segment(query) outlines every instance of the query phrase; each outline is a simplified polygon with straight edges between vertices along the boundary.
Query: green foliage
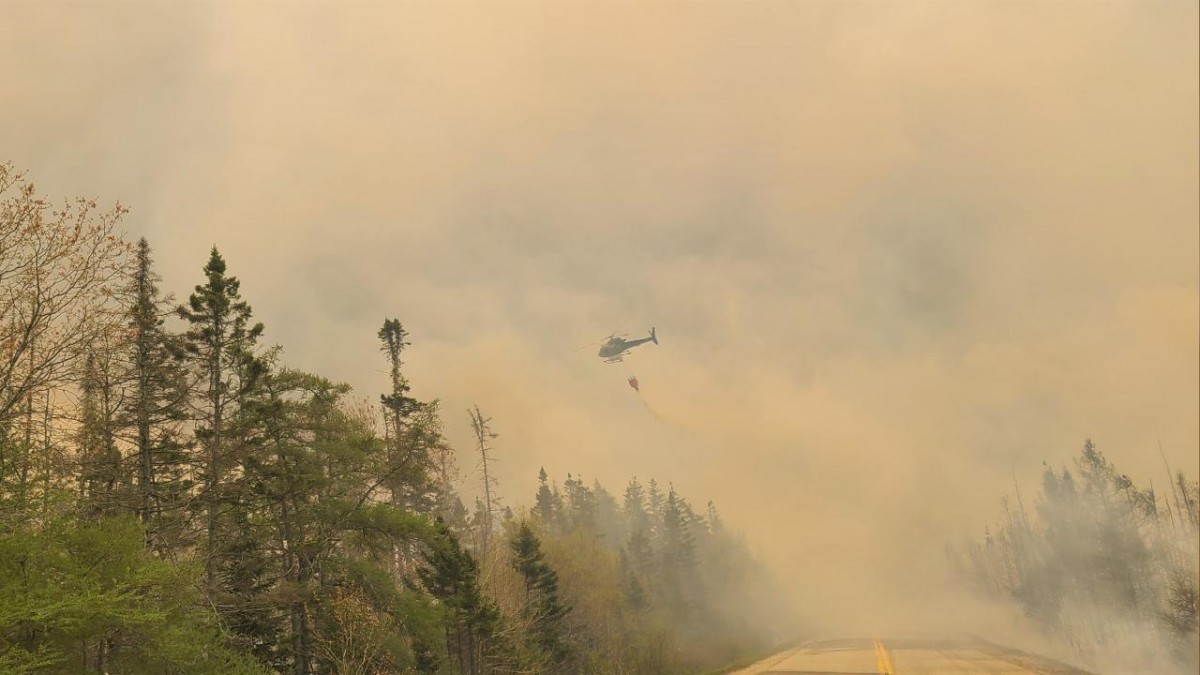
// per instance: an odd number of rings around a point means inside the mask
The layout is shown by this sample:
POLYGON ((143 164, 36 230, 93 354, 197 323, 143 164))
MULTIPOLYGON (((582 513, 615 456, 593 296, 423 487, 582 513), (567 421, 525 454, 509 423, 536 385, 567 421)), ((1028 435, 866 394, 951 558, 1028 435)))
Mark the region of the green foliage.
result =
MULTIPOLYGON (((392 384, 376 409, 352 400, 350 387, 284 366, 280 348, 260 349, 262 329, 215 246, 206 261, 203 281, 174 313, 185 325, 179 335, 166 327, 170 297, 160 295, 149 243, 139 240, 128 261, 107 220, 76 238, 54 229, 52 242, 70 256, 79 242, 93 247, 96 258, 79 257, 82 301, 32 327, 41 340, 56 338, 54 359, 20 341, 4 342, 13 384, 0 390, 0 672, 25 673, 467 673, 674 673, 724 658, 704 645, 724 615, 701 598, 730 580, 729 598, 750 591, 749 575, 737 576, 740 541, 715 537, 680 495, 632 483, 623 507, 600 485, 569 474, 559 490, 541 471, 534 517, 518 522, 486 477, 485 505, 475 523, 507 532, 509 547, 472 543, 466 510, 455 491, 454 453, 445 440, 438 402, 414 398, 401 362, 410 337, 398 319, 387 319, 378 334, 392 384)), ((487 420, 476 410, 477 434, 486 455, 487 420)), ((57 309, 35 293, 22 306, 57 309)), ((61 273, 30 262, 29 274, 61 273)), ((0 192, 12 183, 0 169, 0 192)))
MULTIPOLYGON (((781 595, 760 562, 751 556, 743 541, 718 523, 715 506, 707 509, 713 520, 698 516, 687 500, 671 486, 664 495, 652 479, 645 488, 636 478, 630 481, 620 506, 598 482, 587 488, 580 478, 568 474, 561 497, 543 472, 539 473, 538 492, 529 523, 515 531, 511 562, 525 579, 537 577, 535 559, 555 576, 555 602, 570 607, 557 630, 579 673, 684 673, 714 667, 790 636, 790 616, 778 606, 781 595), (540 559, 532 551, 529 535, 539 538, 540 559)), ((536 622, 528 630, 536 635, 536 622)))
POLYGON ((416 412, 420 405, 419 401, 409 396, 410 387, 402 372, 402 351, 411 344, 407 341, 408 334, 399 319, 386 319, 377 335, 381 342, 381 350, 387 355, 393 390, 388 394, 381 395, 381 402, 393 417, 393 424, 401 425, 416 412))
POLYGON ((438 511, 444 516, 453 516, 455 498, 449 485, 451 450, 442 437, 438 401, 423 402, 409 396, 410 386, 403 372, 402 355, 407 343, 408 334, 398 319, 387 319, 378 333, 382 349, 387 358, 392 387, 389 393, 381 395, 386 442, 389 452, 389 463, 385 484, 394 505, 427 514, 438 511))
POLYGON ((542 655, 543 672, 556 672, 568 664, 570 653, 563 639, 563 619, 570 609, 560 602, 557 573, 546 563, 540 541, 534 533, 528 522, 521 522, 516 535, 510 542, 512 556, 511 565, 520 575, 524 582, 525 604, 522 613, 527 621, 526 632, 534 649, 542 655))
POLYGON ((137 489, 136 509, 147 530, 147 545, 166 556, 187 546, 186 501, 192 484, 187 446, 181 428, 187 417, 188 378, 182 359, 182 345, 178 337, 165 329, 165 318, 169 311, 169 300, 160 297, 149 244, 143 237, 137 244, 134 268, 126 294, 130 340, 124 349, 129 365, 129 387, 119 412, 120 425, 133 439, 137 489))
POLYGON ((0 538, 0 662, 3 672, 218 673, 262 673, 248 658, 225 649, 214 615, 204 610, 195 586, 198 580, 193 568, 156 559, 146 553, 141 525, 131 517, 115 517, 82 524, 63 517, 39 527, 23 528, 0 538))
POLYGON ((195 402, 200 411, 194 420, 194 433, 204 452, 200 473, 206 530, 204 557, 206 584, 211 592, 232 591, 232 585, 251 583, 246 579, 229 579, 228 574, 238 574, 242 562, 231 559, 253 534, 245 531, 252 519, 242 511, 249 509, 247 476, 241 469, 254 460, 247 454, 253 447, 245 442, 255 421, 252 404, 267 366, 256 354, 255 345, 263 330, 262 323, 251 323, 251 307, 240 297, 240 280, 226 274, 226 263, 214 246, 204 269, 206 284, 197 285, 187 304, 177 308, 178 315, 190 324, 182 342, 199 386, 195 402))
POLYGON ((446 650, 458 664, 460 672, 475 675, 486 671, 486 661, 497 645, 495 640, 502 617, 494 602, 485 595, 480 585, 479 568, 473 556, 462 547, 440 518, 436 524, 437 537, 428 542, 422 554, 424 565, 416 571, 423 588, 443 606, 446 629, 446 650))
POLYGON ((535 499, 535 506, 531 514, 546 526, 556 530, 561 529, 561 514, 563 507, 561 500, 556 490, 551 489, 545 469, 540 468, 538 478, 538 488, 535 499))

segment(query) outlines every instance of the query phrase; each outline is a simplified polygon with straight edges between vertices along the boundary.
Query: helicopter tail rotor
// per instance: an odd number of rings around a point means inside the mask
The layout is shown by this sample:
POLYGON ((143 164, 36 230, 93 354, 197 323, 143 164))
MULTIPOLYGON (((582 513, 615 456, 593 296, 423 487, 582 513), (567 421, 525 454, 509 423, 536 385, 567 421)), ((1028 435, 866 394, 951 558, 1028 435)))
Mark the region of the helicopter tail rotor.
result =
POLYGON ((650 337, 651 341, 655 344, 659 344, 656 335, 655 329, 653 326, 650 330, 650 337))

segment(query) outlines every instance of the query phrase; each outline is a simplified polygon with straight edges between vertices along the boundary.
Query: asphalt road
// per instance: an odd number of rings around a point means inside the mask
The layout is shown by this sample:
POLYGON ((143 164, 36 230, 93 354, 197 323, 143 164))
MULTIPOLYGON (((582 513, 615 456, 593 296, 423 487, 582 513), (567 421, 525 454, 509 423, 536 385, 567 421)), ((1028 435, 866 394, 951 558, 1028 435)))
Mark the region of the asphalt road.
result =
POLYGON ((797 647, 784 651, 732 675, 847 675, 851 674, 892 675, 918 674, 923 675, 986 674, 1091 675, 1084 671, 1065 664, 996 645, 974 638, 949 639, 881 637, 877 638, 826 639, 808 641, 797 647))

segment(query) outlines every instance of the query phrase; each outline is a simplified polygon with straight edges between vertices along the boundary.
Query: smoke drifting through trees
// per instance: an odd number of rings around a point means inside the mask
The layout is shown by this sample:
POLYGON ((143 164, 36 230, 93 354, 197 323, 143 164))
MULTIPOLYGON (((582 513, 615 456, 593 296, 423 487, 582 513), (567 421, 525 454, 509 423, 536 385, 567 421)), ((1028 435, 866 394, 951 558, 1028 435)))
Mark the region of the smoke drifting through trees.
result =
POLYGON ((484 507, 469 516, 454 488, 454 454, 443 434, 438 402, 413 398, 402 362, 409 335, 398 319, 387 319, 378 333, 391 385, 375 407, 354 398, 350 387, 285 366, 280 347, 269 347, 238 279, 215 246, 202 268, 202 281, 177 309, 160 292, 149 243, 129 246, 114 233, 121 210, 99 215, 91 202, 53 212, 10 167, 0 167, 0 298, 4 311, 0 345, 0 670, 7 672, 142 672, 149 668, 194 673, 690 673, 738 658, 788 634, 782 597, 742 540, 724 527, 711 504, 703 515, 673 488, 631 481, 621 504, 600 485, 569 474, 560 487, 542 473, 531 510, 519 514, 505 507, 489 469, 496 435, 478 407, 471 411, 484 477, 484 507))
POLYGON ((1016 602, 1037 626, 1071 649, 1076 656, 1105 672, 1197 672, 1200 647, 1197 625, 1200 537, 1199 486, 1182 473, 1167 474, 1166 489, 1139 488, 1128 475, 1122 474, 1089 439, 1071 469, 1045 466, 1040 495, 1031 510, 1017 491, 1014 501, 1005 500, 1006 521, 985 529, 984 539, 954 552, 960 574, 982 592, 1016 602))
MULTIPOLYGON (((403 367, 419 399, 437 396, 463 484, 477 484, 465 410, 477 401, 502 433, 497 477, 514 509, 542 463, 555 480, 579 470, 618 493, 629 473, 671 481, 700 506, 709 495, 787 580, 794 602, 843 631, 870 631, 872 621, 907 626, 922 609, 940 631, 943 547, 948 534, 992 520, 1015 469, 1025 491, 1050 447, 1067 449, 1091 433, 1123 470, 1163 491, 1153 441, 1162 437, 1172 465, 1195 477, 1198 442, 1198 116, 1197 3, 1120 1, 1096 3, 926 2, 515 3, 72 3, 8 2, 0 30, 7 85, 0 146, 53 194, 93 194, 135 205, 125 227, 152 242, 165 289, 185 302, 215 241, 272 342, 285 342, 288 365, 349 382, 372 403, 390 387, 374 333, 395 313, 413 335, 403 367), (565 351, 617 329, 633 329, 661 324, 670 345, 630 360, 651 405, 683 427, 657 424, 613 370, 565 351), (802 535, 778 536, 777 514, 801 514, 802 535)), ((45 401, 34 398, 33 437, 43 436, 45 401)))

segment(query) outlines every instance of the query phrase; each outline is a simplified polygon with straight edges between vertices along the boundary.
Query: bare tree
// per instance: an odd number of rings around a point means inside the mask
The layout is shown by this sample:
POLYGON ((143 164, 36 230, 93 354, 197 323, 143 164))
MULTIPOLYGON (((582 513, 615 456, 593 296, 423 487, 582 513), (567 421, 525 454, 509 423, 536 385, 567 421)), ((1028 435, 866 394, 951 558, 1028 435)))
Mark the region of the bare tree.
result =
POLYGON ((482 473, 483 501, 483 508, 481 528, 481 556, 486 556, 490 546, 491 533, 499 499, 495 492, 497 482, 491 471, 491 464, 496 461, 492 453, 491 441, 499 436, 490 429, 491 418, 485 418, 476 404, 469 412, 476 441, 476 447, 480 456, 479 467, 482 473))
POLYGON ((24 417, 27 428, 34 415, 35 400, 49 400, 49 393, 73 382, 84 369, 75 366, 99 332, 121 320, 113 289, 121 282, 128 246, 114 231, 125 210, 120 204, 101 212, 93 199, 65 200, 58 208, 37 194, 34 186, 8 164, 0 166, 0 481, 15 472, 22 488, 29 476, 28 442, 20 452, 13 441, 19 439, 17 423, 24 417))

